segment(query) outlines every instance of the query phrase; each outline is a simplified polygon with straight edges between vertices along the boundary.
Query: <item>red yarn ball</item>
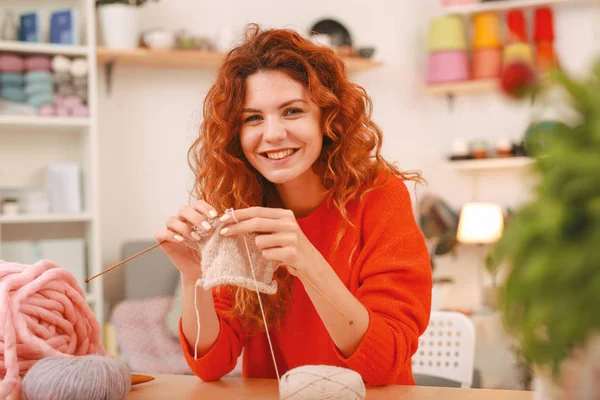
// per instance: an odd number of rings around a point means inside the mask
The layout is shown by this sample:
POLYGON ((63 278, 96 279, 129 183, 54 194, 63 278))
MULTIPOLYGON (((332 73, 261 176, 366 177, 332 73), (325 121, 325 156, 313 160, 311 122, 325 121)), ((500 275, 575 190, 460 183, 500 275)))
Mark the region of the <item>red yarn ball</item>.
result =
POLYGON ((522 62, 517 62, 507 65, 504 69, 501 78, 501 90, 510 97, 517 99, 521 99, 533 92, 537 85, 537 76, 533 68, 529 64, 522 62))

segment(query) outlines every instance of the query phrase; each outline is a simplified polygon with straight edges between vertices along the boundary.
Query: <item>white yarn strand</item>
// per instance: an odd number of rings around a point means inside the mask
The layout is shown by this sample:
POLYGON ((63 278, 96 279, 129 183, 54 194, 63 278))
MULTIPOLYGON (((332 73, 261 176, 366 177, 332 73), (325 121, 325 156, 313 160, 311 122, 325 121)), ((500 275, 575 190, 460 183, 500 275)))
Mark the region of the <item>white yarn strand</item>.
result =
MULTIPOLYGON (((280 382, 280 377, 276 361, 268 328, 265 314, 257 282, 253 264, 251 259, 250 252, 246 236, 244 236, 244 242, 246 249, 251 270, 260 307, 265 329, 265 331, 269 345, 272 358, 278 382, 280 382)), ((227 213, 228 211, 236 223, 239 222, 235 216, 233 209, 228 209, 227 213)))
POLYGON ((197 304, 197 293, 198 287, 200 283, 200 280, 197 280, 195 284, 194 291, 194 303, 196 316, 197 328, 197 332, 195 345, 194 350, 194 359, 197 360, 197 349, 199 341, 200 333, 200 321, 199 312, 197 304))

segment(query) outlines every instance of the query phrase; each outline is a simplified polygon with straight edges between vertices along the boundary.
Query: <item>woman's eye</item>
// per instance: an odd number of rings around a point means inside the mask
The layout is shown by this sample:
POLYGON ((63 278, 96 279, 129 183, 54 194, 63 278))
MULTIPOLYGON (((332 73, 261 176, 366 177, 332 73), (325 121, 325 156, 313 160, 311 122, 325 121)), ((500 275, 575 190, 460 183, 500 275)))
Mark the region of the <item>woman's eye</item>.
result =
POLYGON ((289 116, 296 115, 304 112, 302 111, 304 110, 297 108, 290 108, 285 111, 284 115, 289 116))
POLYGON ((252 116, 248 116, 245 120, 245 122, 252 122, 257 121, 261 119, 261 116, 259 115, 250 115, 252 116))

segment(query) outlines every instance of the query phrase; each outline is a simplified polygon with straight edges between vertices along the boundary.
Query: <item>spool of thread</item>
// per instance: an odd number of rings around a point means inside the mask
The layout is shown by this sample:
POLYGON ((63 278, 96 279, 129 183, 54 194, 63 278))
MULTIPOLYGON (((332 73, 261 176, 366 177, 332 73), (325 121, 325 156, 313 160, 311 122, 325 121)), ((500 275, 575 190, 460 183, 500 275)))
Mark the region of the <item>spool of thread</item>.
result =
POLYGON ((4 399, 20 387, 21 377, 41 359, 53 356, 82 356, 92 354, 107 355, 100 341, 100 327, 85 299, 85 294, 75 278, 69 271, 50 261, 42 260, 32 265, 0 261, 0 347, 0 370, 3 374, 3 378, 0 382, 0 399, 4 399))
POLYGON ((500 29, 500 20, 497 14, 490 12, 476 14, 473 20, 474 29, 473 40, 473 48, 476 49, 501 48, 500 29))
POLYGON ((537 42, 548 41, 553 42, 555 37, 554 31, 553 20, 553 13, 550 7, 542 7, 535 10, 535 17, 534 36, 534 40, 537 44, 537 42))
POLYGON ((98 400, 120 400, 125 399, 131 387, 131 374, 126 365, 119 360, 109 357, 94 355, 67 358, 56 356, 50 357, 40 360, 28 371, 23 380, 21 391, 23 400, 70 400, 75 399, 98 400))
POLYGON ((283 375, 280 382, 280 400, 330 399, 349 400, 365 399, 366 395, 366 391, 364 383, 360 374, 352 370, 340 367, 321 365, 309 365, 295 368, 290 370, 283 375))
POLYGON ((519 42, 527 42, 527 38, 525 18, 524 14, 522 10, 512 10, 507 13, 506 19, 507 21, 507 43, 509 44, 519 42))
POLYGON ((457 16, 445 16, 443 17, 435 18, 430 23, 428 37, 428 51, 431 53, 439 51, 464 51, 468 48, 464 24, 461 18, 457 16))

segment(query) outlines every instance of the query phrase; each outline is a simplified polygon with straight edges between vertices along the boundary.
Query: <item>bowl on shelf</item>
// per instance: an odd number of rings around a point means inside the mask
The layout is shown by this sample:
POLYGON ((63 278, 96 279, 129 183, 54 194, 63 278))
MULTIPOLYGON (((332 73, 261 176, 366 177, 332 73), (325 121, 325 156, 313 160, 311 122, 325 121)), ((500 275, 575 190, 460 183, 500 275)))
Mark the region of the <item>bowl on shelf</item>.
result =
POLYGON ((370 58, 374 55, 375 49, 374 47, 359 47, 357 51, 358 56, 364 58, 370 58))

